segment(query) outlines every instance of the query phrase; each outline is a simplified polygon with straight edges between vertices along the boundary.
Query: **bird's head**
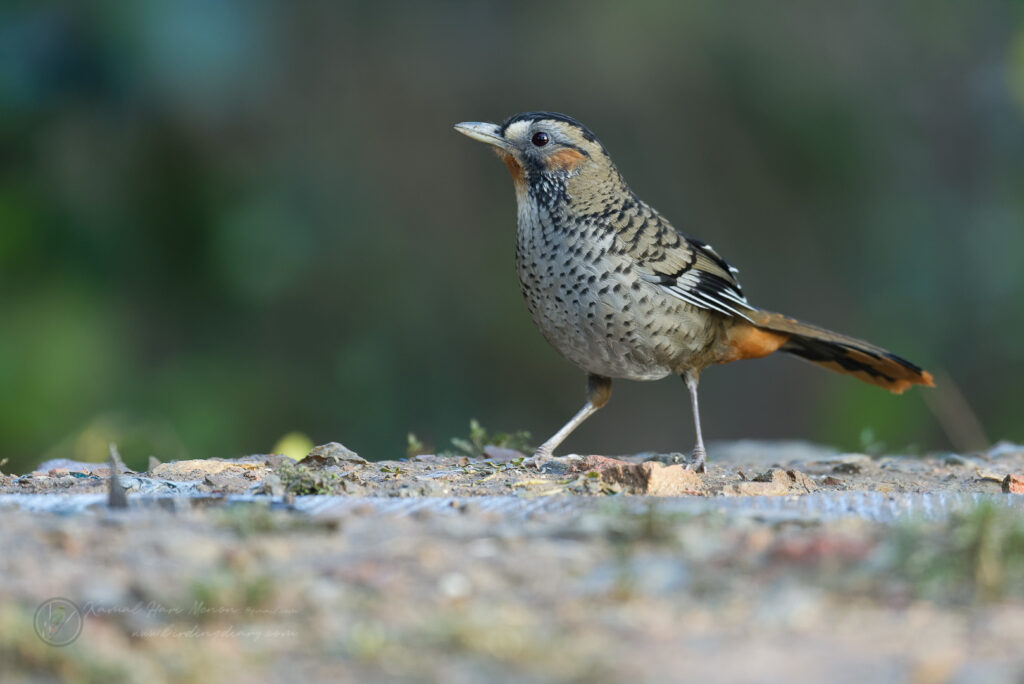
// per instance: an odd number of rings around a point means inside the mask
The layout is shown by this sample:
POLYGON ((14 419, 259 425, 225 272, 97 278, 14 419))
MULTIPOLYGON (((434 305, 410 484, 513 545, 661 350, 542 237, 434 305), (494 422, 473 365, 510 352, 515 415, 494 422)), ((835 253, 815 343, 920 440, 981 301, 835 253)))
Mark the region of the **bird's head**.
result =
POLYGON ((570 178, 585 183, 597 181, 618 175, 603 146, 589 129, 577 121, 565 115, 551 112, 530 112, 512 116, 502 124, 478 122, 464 122, 455 125, 455 129, 466 136, 493 146, 508 168, 513 178, 519 199, 523 200, 532 193, 544 200, 552 199, 559 189, 564 190, 570 178))

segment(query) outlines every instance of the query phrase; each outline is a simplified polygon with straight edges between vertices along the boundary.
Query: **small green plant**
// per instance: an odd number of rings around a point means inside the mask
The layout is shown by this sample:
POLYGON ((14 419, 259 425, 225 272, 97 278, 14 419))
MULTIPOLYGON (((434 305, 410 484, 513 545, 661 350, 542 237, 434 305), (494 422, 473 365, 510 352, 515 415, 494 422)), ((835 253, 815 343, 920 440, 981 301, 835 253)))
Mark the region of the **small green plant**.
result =
POLYGON ((457 451, 453 454, 447 455, 465 456, 473 458, 477 458, 484 455, 484 447, 489 446, 512 449, 525 453, 532 453, 533 449, 530 443, 531 434, 527 431, 518 431, 510 433, 499 432, 491 434, 475 419, 471 419, 469 427, 469 434, 467 438, 453 437, 450 441, 457 451))
POLYGON ((859 438, 861 453, 875 457, 883 455, 886 451, 887 446, 885 442, 878 439, 874 429, 870 427, 864 427, 860 432, 859 438))
POLYGON ((412 431, 407 434, 407 443, 406 454, 407 458, 412 458, 419 455, 429 453, 429 449, 425 445, 412 431))

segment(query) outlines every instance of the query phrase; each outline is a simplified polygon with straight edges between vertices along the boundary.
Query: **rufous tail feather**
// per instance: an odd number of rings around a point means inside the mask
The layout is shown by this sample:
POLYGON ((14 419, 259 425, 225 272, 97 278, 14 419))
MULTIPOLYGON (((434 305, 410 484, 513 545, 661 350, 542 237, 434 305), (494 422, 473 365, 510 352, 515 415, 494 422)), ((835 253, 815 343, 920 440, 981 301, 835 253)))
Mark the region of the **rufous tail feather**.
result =
POLYGON ((914 385, 934 386, 932 375, 914 364, 884 349, 861 340, 798 321, 780 314, 766 311, 755 311, 748 314, 754 325, 744 324, 736 326, 735 331, 730 333, 730 339, 736 352, 735 358, 750 358, 764 355, 776 350, 783 351, 839 373, 847 374, 895 393, 900 393, 914 385))

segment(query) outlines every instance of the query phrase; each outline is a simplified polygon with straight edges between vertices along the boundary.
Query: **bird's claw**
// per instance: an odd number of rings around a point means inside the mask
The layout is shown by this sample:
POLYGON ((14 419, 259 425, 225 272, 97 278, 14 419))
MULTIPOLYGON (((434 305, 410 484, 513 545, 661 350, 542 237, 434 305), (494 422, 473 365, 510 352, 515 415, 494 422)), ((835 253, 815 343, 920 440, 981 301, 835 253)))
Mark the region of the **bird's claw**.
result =
POLYGON ((686 465, 686 469, 701 474, 706 473, 706 451, 695 449, 691 456, 691 462, 686 465))
POLYGON ((554 458, 552 454, 544 450, 538 449, 534 455, 526 458, 522 461, 522 466, 526 468, 533 468, 537 470, 541 470, 545 464, 549 462, 554 458))

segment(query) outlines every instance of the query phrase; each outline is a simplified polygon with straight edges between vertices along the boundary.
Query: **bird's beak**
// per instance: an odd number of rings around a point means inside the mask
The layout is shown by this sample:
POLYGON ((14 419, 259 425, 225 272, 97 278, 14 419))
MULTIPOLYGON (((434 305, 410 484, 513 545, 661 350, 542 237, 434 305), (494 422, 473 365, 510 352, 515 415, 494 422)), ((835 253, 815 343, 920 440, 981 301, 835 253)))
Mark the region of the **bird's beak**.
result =
POLYGON ((463 122, 455 125, 454 129, 472 139, 489 144, 503 150, 509 150, 510 145, 500 133, 500 128, 497 124, 482 122, 463 122))

